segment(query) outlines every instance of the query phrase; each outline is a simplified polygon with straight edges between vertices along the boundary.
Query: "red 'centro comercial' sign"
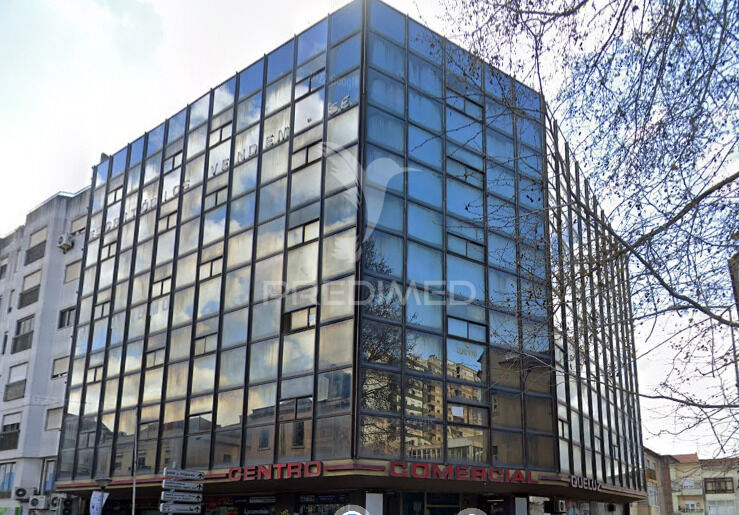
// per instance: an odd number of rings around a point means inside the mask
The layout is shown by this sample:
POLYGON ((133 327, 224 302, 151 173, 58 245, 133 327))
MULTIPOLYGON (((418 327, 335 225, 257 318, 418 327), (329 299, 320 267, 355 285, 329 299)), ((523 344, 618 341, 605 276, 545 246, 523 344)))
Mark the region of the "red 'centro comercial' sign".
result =
MULTIPOLYGON (((539 482, 532 477, 531 471, 493 467, 485 467, 461 465, 452 465, 417 462, 393 461, 385 471, 392 477, 420 479, 432 479, 508 483, 531 484, 539 482)), ((321 477, 326 469, 322 461, 310 461, 279 464, 260 465, 230 468, 227 478, 231 481, 250 481, 292 479, 321 477)))

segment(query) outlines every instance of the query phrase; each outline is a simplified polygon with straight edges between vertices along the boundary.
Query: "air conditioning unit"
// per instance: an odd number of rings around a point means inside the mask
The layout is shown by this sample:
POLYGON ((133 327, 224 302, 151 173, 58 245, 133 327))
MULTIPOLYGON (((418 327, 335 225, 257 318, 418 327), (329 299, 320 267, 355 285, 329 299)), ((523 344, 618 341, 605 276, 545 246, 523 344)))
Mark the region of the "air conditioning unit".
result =
POLYGON ((551 501, 546 501, 544 504, 544 511, 548 513, 555 514, 560 514, 567 513, 566 501, 562 499, 551 501))
POLYGON ((20 487, 18 487, 14 489, 14 495, 13 495, 16 500, 24 502, 29 500, 29 496, 28 491, 26 488, 20 487))
POLYGON ((37 510, 47 510, 49 506, 49 500, 47 496, 41 495, 34 495, 29 498, 29 508, 37 510))
POLYGON ((557 512, 562 513, 567 513, 567 505, 565 500, 561 499, 560 499, 556 501, 557 512))
POLYGON ((68 233, 64 233, 58 237, 57 247, 61 249, 64 254, 71 249, 74 245, 74 239, 72 235, 68 233))
POLYGON ((51 508, 51 509, 56 510, 61 506, 62 506, 63 502, 66 497, 66 495, 55 495, 53 496, 52 496, 49 503, 51 508))

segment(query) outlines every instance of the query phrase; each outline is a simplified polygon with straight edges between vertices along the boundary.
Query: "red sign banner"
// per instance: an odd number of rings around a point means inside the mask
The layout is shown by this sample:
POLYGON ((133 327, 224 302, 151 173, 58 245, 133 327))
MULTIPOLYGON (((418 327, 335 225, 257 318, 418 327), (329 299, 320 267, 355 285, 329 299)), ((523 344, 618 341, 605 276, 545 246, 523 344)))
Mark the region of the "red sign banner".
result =
MULTIPOLYGON (((417 462, 393 461, 385 471, 392 477, 420 479, 434 479, 499 483, 533 484, 538 482, 528 470, 460 465, 452 465, 417 462)), ((319 477, 323 475, 325 469, 323 461, 310 461, 279 464, 260 465, 230 468, 227 478, 231 481, 249 481, 295 479, 319 477)))

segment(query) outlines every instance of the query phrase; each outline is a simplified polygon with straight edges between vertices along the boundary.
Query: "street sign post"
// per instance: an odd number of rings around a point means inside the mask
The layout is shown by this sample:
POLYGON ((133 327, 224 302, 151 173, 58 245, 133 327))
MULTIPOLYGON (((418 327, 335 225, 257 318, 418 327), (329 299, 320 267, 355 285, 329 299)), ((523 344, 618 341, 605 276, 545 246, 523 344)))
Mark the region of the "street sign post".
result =
POLYGON ((192 493, 179 492, 175 491, 163 491, 161 494, 161 501, 167 502, 184 503, 202 503, 202 494, 192 493))
POLYGON ((189 480, 202 481, 205 477, 203 472, 199 471, 192 471, 188 470, 176 469, 165 467, 163 474, 165 477, 177 480, 189 480))
POLYGON ((180 513, 199 514, 201 510, 201 505, 197 504, 184 504, 164 503, 160 503, 159 508, 160 513, 180 513))
POLYGON ((184 481, 170 480, 163 480, 162 485, 162 489, 167 490, 174 490, 190 492, 203 492, 203 483, 193 483, 184 481))

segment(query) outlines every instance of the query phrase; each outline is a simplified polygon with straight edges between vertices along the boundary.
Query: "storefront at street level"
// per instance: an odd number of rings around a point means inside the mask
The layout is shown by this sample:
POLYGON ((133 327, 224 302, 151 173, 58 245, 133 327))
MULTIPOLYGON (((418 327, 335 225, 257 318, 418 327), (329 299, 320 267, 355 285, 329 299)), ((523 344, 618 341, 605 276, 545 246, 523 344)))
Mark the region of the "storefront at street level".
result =
MULTIPOLYGON (((382 508, 381 514, 455 514, 464 508, 477 508, 491 514, 545 513, 550 506, 546 501, 564 501, 568 513, 628 513, 628 504, 644 497, 642 492, 600 483, 591 479, 548 472, 498 467, 399 461, 363 460, 337 460, 284 463, 236 467, 206 473, 204 493, 204 513, 211 515, 243 515, 292 513, 307 514, 331 514, 344 505, 373 506, 382 508)), ((162 476, 148 475, 137 478, 137 512, 144 514, 158 511, 162 476)), ((103 513, 112 514, 130 512, 132 479, 113 480, 107 489, 111 495, 103 513)), ((57 489, 84 497, 99 488, 94 481, 82 482, 57 483, 57 489)))

